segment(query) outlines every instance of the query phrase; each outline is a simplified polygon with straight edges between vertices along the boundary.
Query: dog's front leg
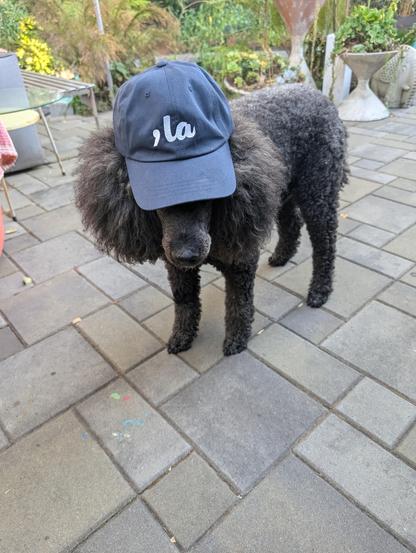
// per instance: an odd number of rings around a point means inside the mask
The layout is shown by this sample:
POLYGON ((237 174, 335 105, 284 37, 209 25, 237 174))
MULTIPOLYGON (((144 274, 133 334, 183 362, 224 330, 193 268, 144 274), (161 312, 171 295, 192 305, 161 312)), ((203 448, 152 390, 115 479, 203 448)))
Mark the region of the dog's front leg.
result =
POLYGON ((234 265, 223 270, 226 283, 226 313, 225 318, 226 334, 223 347, 224 354, 228 356, 241 352, 246 348, 248 340, 251 334, 251 328, 254 317, 254 312, 253 293, 255 274, 257 266, 257 260, 245 265, 234 265))
POLYGON ((166 266, 171 287, 175 303, 175 318, 172 333, 168 343, 167 349, 169 353, 178 353, 189 349, 197 333, 201 314, 200 289, 200 280, 199 269, 181 270, 170 263, 166 261, 166 266))

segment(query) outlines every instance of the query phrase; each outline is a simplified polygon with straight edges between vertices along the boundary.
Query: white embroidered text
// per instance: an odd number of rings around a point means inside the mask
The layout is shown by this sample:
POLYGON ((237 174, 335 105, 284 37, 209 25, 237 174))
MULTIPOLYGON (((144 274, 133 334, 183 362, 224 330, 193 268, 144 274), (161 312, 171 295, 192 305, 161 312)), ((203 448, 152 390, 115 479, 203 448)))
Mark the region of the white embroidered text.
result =
MULTIPOLYGON (((174 133, 172 133, 170 115, 163 116, 163 129, 165 138, 169 143, 178 140, 182 141, 186 138, 191 138, 195 136, 196 132, 195 125, 193 128, 188 122, 181 122, 178 124, 174 133)), ((159 143, 161 134, 159 129, 153 130, 154 143, 154 147, 157 147, 159 143)))

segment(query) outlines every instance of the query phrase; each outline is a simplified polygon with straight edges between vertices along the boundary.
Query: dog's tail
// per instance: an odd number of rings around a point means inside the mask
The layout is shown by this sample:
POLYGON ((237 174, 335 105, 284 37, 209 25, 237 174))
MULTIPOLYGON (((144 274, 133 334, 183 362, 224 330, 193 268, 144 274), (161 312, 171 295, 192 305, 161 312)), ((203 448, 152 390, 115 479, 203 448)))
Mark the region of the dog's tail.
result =
POLYGON ((135 202, 130 186, 125 159, 115 148, 114 133, 110 127, 95 132, 80 150, 80 162, 77 173, 78 177, 75 186, 75 202, 80 211, 84 228, 92 233, 100 250, 113 255, 119 260, 131 263, 156 260, 161 254, 161 228, 156 213, 142 210, 135 202))

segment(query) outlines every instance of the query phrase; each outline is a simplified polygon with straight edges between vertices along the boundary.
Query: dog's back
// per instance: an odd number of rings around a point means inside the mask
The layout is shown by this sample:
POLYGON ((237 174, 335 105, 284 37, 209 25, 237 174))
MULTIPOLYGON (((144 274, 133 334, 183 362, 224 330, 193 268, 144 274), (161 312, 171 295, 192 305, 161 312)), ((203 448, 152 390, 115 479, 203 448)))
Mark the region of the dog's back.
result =
POLYGON ((310 87, 299 84, 291 84, 278 87, 270 87, 231 102, 233 112, 242 116, 254 120, 262 131, 270 137, 279 150, 286 164, 291 180, 296 178, 299 169, 310 156, 306 155, 311 152, 315 159, 329 151, 339 159, 341 163, 345 163, 346 141, 346 130, 333 103, 318 91, 310 87))

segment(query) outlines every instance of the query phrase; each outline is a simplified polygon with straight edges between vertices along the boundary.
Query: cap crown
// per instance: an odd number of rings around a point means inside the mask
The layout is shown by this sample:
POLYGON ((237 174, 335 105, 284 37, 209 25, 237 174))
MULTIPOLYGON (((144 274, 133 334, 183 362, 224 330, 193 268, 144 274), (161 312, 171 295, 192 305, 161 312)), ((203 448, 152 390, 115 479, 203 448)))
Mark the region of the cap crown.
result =
POLYGON ((122 85, 117 94, 114 107, 113 118, 116 148, 125 157, 144 162, 170 161, 191 158, 210 153, 221 147, 229 138, 233 130, 232 118, 228 102, 222 91, 210 75, 197 65, 183 62, 171 62, 161 61, 157 65, 130 79, 122 85))

